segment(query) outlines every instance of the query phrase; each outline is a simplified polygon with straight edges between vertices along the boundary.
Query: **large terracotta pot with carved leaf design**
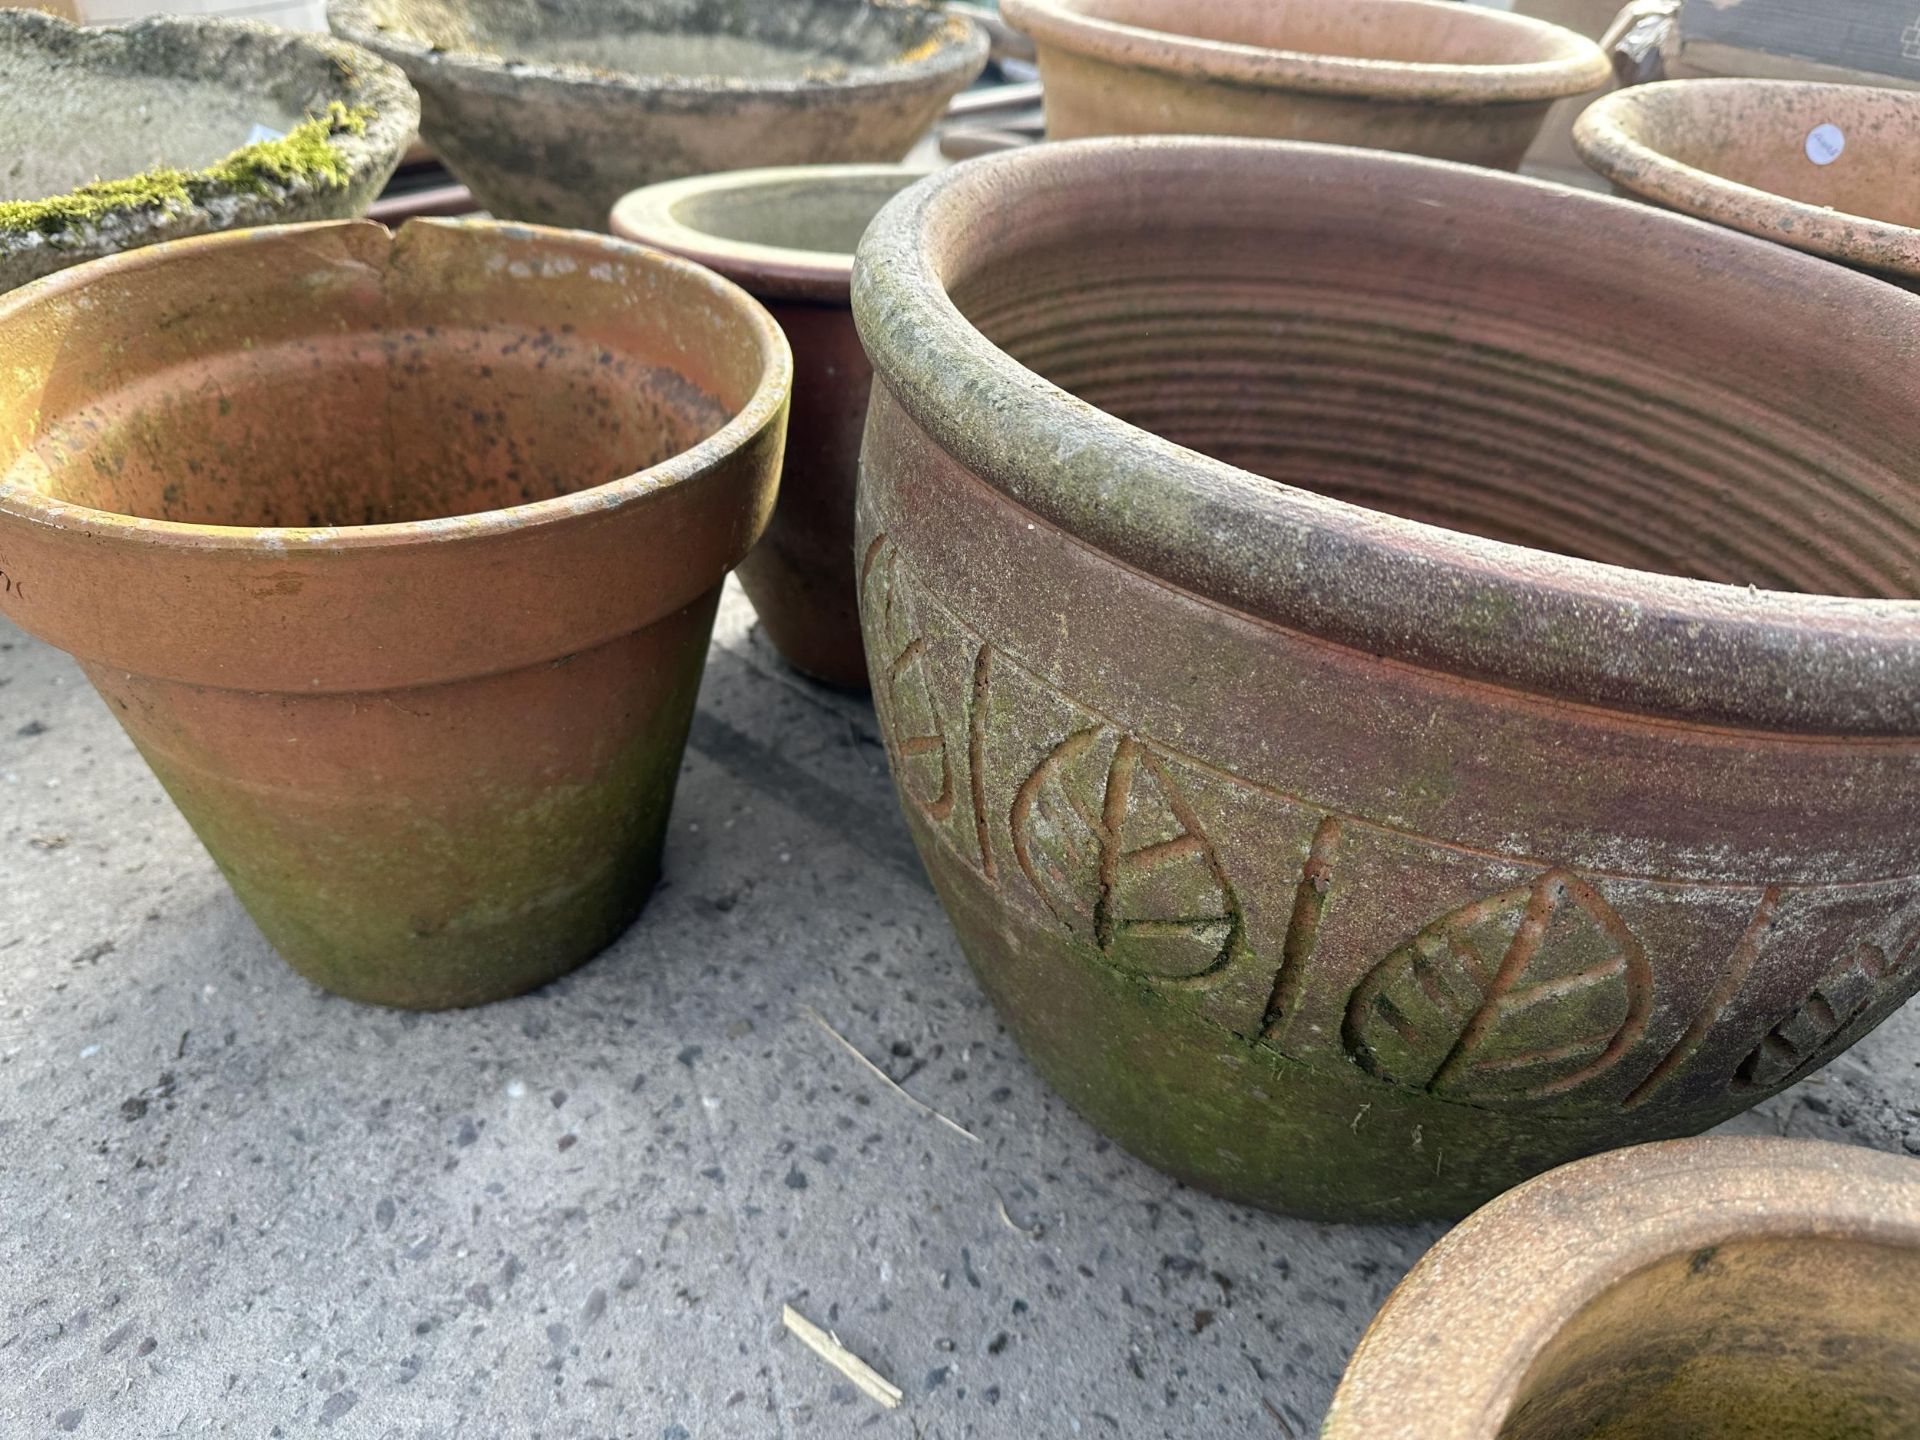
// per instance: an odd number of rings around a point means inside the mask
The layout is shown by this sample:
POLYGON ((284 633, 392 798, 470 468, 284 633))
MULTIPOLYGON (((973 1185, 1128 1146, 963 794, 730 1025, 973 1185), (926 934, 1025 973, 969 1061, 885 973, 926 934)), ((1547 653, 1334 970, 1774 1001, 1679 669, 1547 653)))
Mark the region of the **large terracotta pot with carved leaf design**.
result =
POLYGON ((1458 1213, 1535 1172, 1603 1147, 1703 1130, 1814 1069, 1877 1024, 1920 984, 1920 381, 1920 300, 1839 267, 1669 213, 1515 177, 1383 153, 1213 138, 1070 143, 982 158, 921 183, 884 211, 860 249, 853 301, 877 378, 863 455, 858 534, 868 660, 897 785, 918 845, 971 961, 1038 1068, 1090 1118, 1145 1158, 1210 1190, 1304 1214, 1362 1219, 1458 1213))

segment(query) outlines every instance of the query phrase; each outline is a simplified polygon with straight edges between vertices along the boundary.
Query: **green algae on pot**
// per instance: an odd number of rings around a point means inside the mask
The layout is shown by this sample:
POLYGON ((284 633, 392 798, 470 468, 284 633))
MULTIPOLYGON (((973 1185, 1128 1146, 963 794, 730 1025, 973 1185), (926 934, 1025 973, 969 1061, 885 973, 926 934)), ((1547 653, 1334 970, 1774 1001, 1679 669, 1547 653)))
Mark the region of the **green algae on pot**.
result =
POLYGON ((1920 289, 1920 190, 1914 183, 1916 153, 1920 155, 1920 93, 1872 87, 1758 79, 1702 79, 1639 86, 1620 91, 1589 107, 1577 123, 1573 140, 1583 160, 1619 192, 1873 273, 1910 289, 1920 289))
POLYGON ((1047 134, 1055 139, 1132 134, 1215 134, 1350 144, 1516 169, 1556 101, 1600 89, 1612 75, 1607 60, 1592 40, 1552 24, 1447 0, 1214 0, 1002 0, 1007 21, 1034 37, 1045 91, 1047 134))
POLYGON ((989 44, 981 28, 927 0, 565 0, 535 11, 516 0, 330 0, 327 17, 334 32, 385 55, 405 70, 422 95, 424 137, 487 209, 502 217, 599 229, 622 194, 659 181, 750 166, 899 161, 985 65, 989 44))
POLYGON ((971 963, 1039 1070, 1099 1126, 1154 1163, 1211 1190, 1300 1213, 1362 1220, 1458 1213, 1545 1167, 1609 1146, 1704 1129, 1811 1071, 1880 1021, 1920 985, 1920 502, 1910 473, 1920 434, 1920 300, 1833 265, 1647 207, 1500 174, 1373 151, 1212 139, 1069 142, 975 160, 917 184, 877 218, 856 259, 853 308, 876 374, 856 519, 869 673, 903 811, 971 963))
POLYGON ((1498 1198, 1442 1239, 1390 1296, 1354 1355, 1327 1417, 1322 1440, 1908 1440, 1920 1426, 1920 1162, 1853 1147, 1776 1139, 1717 1138, 1637 1147, 1566 1166, 1498 1198))
POLYGON ((766 535, 737 571, 769 638, 795 669, 842 688, 868 688, 854 576, 853 514, 859 450, 873 376, 853 325, 849 293, 853 248, 879 208, 925 172, 898 165, 838 166, 820 165, 736 171, 662 183, 623 197, 610 218, 613 233, 696 260, 737 282, 769 306, 793 345, 796 370, 792 413, 779 503, 766 535))
POLYGON ((355 999, 419 1009, 474 1004, 524 991, 581 964, 630 923, 653 885, 722 581, 764 528, 775 493, 792 371, 785 338, 751 297, 696 265, 610 240, 490 223, 415 221, 394 234, 367 221, 269 228, 154 247, 63 272, 0 299, 0 609, 24 629, 74 653, 280 954, 320 985, 355 999))
POLYGON ((390 176, 418 120, 418 103, 401 73, 366 51, 322 36, 295 35, 248 22, 159 16, 117 28, 83 28, 37 12, 0 10, 0 139, 15 157, 0 164, 0 292, 89 259, 161 241, 252 225, 349 217, 364 211, 390 176), (258 126, 275 136, 249 142, 258 126))

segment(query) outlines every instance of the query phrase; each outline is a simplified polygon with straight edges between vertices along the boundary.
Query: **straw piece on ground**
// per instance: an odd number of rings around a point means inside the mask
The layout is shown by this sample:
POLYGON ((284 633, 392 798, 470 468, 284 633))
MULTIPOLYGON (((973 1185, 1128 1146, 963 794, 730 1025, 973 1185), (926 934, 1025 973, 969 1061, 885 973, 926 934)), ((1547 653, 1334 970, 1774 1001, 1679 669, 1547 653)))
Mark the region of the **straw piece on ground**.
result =
POLYGON ((791 1305, 784 1305, 782 1318, 787 1330, 874 1401, 890 1409, 899 1407, 904 1393, 881 1376, 865 1362, 844 1347, 837 1338, 800 1315, 791 1305))
POLYGON ((974 1144, 983 1144, 979 1137, 942 1113, 911 1095, 813 1009, 803 1005, 800 1010, 857 1061, 914 1108, 929 1116, 974 1144))

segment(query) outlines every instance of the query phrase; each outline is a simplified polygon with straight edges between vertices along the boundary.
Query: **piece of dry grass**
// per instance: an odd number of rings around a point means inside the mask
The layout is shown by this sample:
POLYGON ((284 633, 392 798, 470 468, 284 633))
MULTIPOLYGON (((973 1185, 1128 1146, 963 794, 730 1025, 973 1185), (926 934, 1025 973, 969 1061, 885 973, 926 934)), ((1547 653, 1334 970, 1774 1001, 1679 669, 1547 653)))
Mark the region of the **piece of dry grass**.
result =
POLYGON ((800 1010, 841 1047, 890 1089, 918 1111, 932 1118, 974 1144, 983 1144, 978 1136, 945 1115, 911 1095, 820 1015, 809 1007, 802 1005, 800 1010))
POLYGON ((783 1323, 789 1332, 870 1398, 887 1408, 897 1408, 903 1401, 903 1392, 880 1375, 862 1359, 850 1351, 833 1335, 802 1316, 790 1305, 783 1305, 783 1323))

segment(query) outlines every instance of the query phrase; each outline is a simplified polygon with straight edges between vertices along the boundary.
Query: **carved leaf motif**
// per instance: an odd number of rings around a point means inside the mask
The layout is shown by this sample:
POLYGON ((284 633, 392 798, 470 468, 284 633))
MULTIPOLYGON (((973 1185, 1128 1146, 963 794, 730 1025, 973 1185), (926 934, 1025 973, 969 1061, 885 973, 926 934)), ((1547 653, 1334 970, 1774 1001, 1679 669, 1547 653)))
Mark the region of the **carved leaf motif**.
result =
POLYGON ((1243 924, 1239 906, 1218 856, 1162 760, 1132 738, 1095 726, 1068 736, 1043 759, 1017 792, 1009 819, 1017 860, 1038 895, 1070 930, 1094 944, 1121 969, 1163 979, 1184 980, 1203 977, 1229 962, 1242 942, 1243 924))
POLYGON ((1471 904, 1434 922, 1376 966, 1350 998, 1343 1034, 1349 1053, 1373 1075, 1447 1098, 1478 1103, 1540 1098, 1570 1091, 1610 1070, 1644 1030, 1651 1005, 1652 975, 1642 947, 1597 890, 1565 871, 1552 871, 1532 883, 1471 904))
POLYGON ((943 822, 952 814, 956 801, 954 762, 926 673, 928 647, 908 588, 897 581, 894 549, 877 540, 867 562, 870 603, 878 606, 878 617, 870 623, 885 663, 878 698, 901 787, 935 822, 943 822))

